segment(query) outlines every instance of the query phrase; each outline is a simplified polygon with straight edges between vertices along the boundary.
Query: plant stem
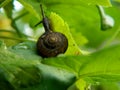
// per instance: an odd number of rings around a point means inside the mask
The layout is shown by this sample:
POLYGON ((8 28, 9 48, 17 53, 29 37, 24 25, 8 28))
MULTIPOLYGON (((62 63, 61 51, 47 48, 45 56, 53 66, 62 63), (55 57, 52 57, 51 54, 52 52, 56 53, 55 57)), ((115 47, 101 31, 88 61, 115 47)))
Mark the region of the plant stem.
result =
POLYGON ((102 19, 103 17, 104 19, 105 15, 106 15, 104 10, 102 6, 98 5, 95 6, 98 8, 99 13, 102 19))
POLYGON ((13 23, 15 21, 28 14, 27 10, 26 12, 25 12, 22 14, 18 16, 13 19, 13 23))

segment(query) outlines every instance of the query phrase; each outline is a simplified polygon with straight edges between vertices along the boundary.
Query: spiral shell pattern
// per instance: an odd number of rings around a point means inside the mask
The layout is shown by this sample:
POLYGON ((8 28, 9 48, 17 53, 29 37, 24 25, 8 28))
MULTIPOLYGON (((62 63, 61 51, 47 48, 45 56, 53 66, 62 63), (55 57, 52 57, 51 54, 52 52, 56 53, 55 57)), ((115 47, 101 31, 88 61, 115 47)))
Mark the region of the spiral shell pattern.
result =
POLYGON ((58 55, 58 54, 65 53, 66 49, 67 51, 68 45, 68 41, 65 35, 61 33, 57 32, 45 32, 39 39, 37 43, 37 46, 38 54, 43 57, 54 57, 58 55))

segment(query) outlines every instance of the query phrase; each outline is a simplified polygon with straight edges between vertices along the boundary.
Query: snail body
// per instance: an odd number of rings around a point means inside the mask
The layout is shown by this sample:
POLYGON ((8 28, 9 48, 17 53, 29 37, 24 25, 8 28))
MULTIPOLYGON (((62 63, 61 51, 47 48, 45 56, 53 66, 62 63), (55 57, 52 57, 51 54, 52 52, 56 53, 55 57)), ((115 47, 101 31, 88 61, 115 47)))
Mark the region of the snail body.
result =
POLYGON ((58 54, 65 53, 66 49, 67 51, 68 45, 68 40, 65 35, 59 32, 55 32, 50 29, 49 21, 48 21, 47 17, 45 17, 42 7, 42 6, 41 4, 41 8, 43 19, 40 23, 42 22, 45 30, 45 33, 39 37, 38 41, 37 42, 37 51, 40 56, 45 57, 54 57, 58 55, 58 54))

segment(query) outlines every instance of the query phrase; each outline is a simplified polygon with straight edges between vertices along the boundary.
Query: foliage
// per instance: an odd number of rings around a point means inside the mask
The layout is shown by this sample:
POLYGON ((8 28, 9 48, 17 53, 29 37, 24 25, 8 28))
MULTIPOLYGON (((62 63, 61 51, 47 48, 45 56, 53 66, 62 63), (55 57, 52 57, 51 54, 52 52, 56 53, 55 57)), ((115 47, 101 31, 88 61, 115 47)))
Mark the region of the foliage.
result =
POLYGON ((120 61, 120 55, 119 57, 120 49, 120 33, 119 35, 120 27, 119 28, 120 21, 119 17, 120 11, 119 7, 120 5, 119 0, 91 0, 93 1, 87 0, 47 0, 49 1, 43 0, 0 0, 0 8, 1 6, 0 13, 0 89, 3 90, 86 90, 90 88, 93 90, 119 90, 120 72, 120 65, 119 67, 120 61), (34 27, 34 25, 42 19, 40 9, 40 3, 42 3, 46 16, 49 18, 51 27, 55 31, 60 32, 66 35, 68 39, 69 44, 68 49, 65 54, 50 58, 43 58, 37 55, 36 48, 36 42, 38 38, 44 31, 41 25, 34 27), (104 31, 100 30, 100 16, 96 7, 96 5, 104 6, 105 11, 108 15, 112 16, 115 22, 115 26, 111 29, 104 31), (16 2, 22 4, 21 9, 16 9, 16 2))

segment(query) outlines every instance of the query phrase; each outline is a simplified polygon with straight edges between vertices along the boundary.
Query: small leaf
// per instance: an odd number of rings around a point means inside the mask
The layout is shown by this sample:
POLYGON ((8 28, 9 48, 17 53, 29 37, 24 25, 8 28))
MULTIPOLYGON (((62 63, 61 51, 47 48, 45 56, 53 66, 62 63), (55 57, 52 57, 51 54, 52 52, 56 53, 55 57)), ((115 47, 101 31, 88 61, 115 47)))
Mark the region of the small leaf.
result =
POLYGON ((70 32, 70 30, 68 24, 65 22, 63 20, 60 16, 54 13, 51 13, 49 18, 50 20, 50 24, 53 30, 53 31, 60 32, 64 34, 65 34, 68 39, 68 48, 65 54, 68 55, 76 55, 81 54, 79 47, 78 47, 73 38, 70 32))
POLYGON ((86 82, 82 79, 80 79, 76 81, 73 85, 68 88, 68 90, 86 90, 88 86, 86 82))

